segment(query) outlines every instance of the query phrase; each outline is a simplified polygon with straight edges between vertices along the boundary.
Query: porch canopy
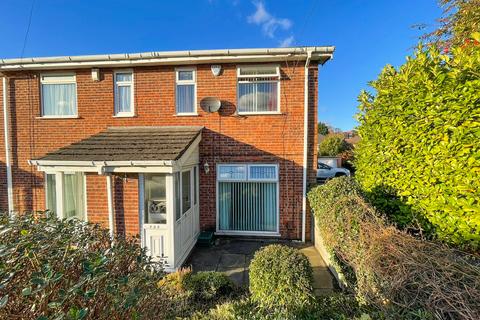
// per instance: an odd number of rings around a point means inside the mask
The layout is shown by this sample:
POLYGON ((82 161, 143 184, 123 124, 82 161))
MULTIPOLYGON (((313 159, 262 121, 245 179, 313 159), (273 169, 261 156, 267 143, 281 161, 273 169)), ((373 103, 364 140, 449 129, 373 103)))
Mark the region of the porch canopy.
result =
POLYGON ((203 127, 189 126, 164 126, 160 127, 114 127, 49 153, 37 159, 30 160, 31 164, 37 166, 39 171, 50 171, 49 169, 56 171, 68 171, 97 172, 101 174, 119 172, 160 172, 171 173, 182 167, 185 161, 189 160, 191 153, 198 145, 203 127))

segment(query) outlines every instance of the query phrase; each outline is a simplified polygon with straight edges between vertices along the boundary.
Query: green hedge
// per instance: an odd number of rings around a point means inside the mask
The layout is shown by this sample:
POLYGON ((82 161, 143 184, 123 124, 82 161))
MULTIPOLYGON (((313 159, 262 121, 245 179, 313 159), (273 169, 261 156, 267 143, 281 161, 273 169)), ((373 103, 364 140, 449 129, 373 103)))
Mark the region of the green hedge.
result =
POLYGON ((290 314, 295 314, 311 306, 314 300, 313 289, 313 272, 309 262, 306 256, 296 249, 282 245, 269 245, 256 252, 251 262, 249 269, 249 278, 250 282, 249 287, 251 295, 253 301, 257 303, 260 307, 272 310, 281 311, 290 314))
POLYGON ((444 319, 479 319, 478 297, 480 296, 480 261, 475 257, 461 253, 444 245, 428 241, 422 241, 390 225, 387 219, 366 200, 360 188, 352 177, 339 177, 311 190, 308 195, 309 202, 314 212, 319 232, 327 251, 334 257, 340 272, 347 270, 354 275, 344 277, 347 287, 355 293, 359 301, 382 310, 388 319, 427 319, 435 316, 444 319))
POLYGON ((388 65, 376 80, 370 83, 374 90, 374 95, 364 92, 359 96, 360 107, 358 132, 362 138, 355 151, 357 179, 365 190, 369 192, 373 201, 394 218, 400 226, 408 226, 418 219, 426 229, 433 225, 433 233, 446 242, 479 249, 480 247, 480 47, 474 45, 461 48, 453 48, 450 55, 443 55, 433 48, 417 50, 415 56, 410 58, 398 70, 388 65))

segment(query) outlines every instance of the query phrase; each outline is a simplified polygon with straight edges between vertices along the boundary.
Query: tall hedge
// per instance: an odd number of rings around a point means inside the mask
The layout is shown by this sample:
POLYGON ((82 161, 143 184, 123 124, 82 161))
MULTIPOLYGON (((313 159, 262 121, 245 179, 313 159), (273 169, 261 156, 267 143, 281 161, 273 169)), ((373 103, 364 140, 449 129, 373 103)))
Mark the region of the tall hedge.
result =
POLYGON ((359 98, 360 104, 358 117, 361 140, 356 150, 357 177, 363 188, 371 194, 377 205, 390 212, 400 224, 407 225, 416 215, 425 218, 437 236, 447 242, 475 248, 480 248, 480 47, 472 41, 470 45, 452 49, 449 54, 443 54, 434 48, 425 49, 420 47, 398 70, 389 65, 382 71, 378 79, 370 83, 375 93, 362 92, 359 98))

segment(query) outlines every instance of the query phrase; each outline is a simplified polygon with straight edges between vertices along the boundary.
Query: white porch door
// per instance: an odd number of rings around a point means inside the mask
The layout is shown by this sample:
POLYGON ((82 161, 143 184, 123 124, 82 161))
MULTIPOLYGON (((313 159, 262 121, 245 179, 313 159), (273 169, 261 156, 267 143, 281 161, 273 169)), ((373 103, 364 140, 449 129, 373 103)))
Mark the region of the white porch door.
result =
POLYGON ((142 245, 147 248, 147 254, 151 256, 154 260, 163 261, 167 268, 171 263, 173 253, 171 249, 172 245, 171 233, 169 229, 171 222, 168 217, 167 180, 171 180, 171 177, 166 174, 143 174, 139 180, 140 188, 141 223, 142 241, 142 245))

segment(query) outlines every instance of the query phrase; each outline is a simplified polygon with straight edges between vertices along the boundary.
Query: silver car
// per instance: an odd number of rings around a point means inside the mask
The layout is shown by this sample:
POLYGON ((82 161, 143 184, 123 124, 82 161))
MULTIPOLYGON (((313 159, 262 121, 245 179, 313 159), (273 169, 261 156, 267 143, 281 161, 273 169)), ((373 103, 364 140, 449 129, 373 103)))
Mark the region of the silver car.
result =
POLYGON ((350 176, 350 172, 348 169, 344 168, 336 168, 332 167, 320 162, 318 162, 317 171, 317 182, 320 181, 324 181, 334 177, 345 176, 350 176))

